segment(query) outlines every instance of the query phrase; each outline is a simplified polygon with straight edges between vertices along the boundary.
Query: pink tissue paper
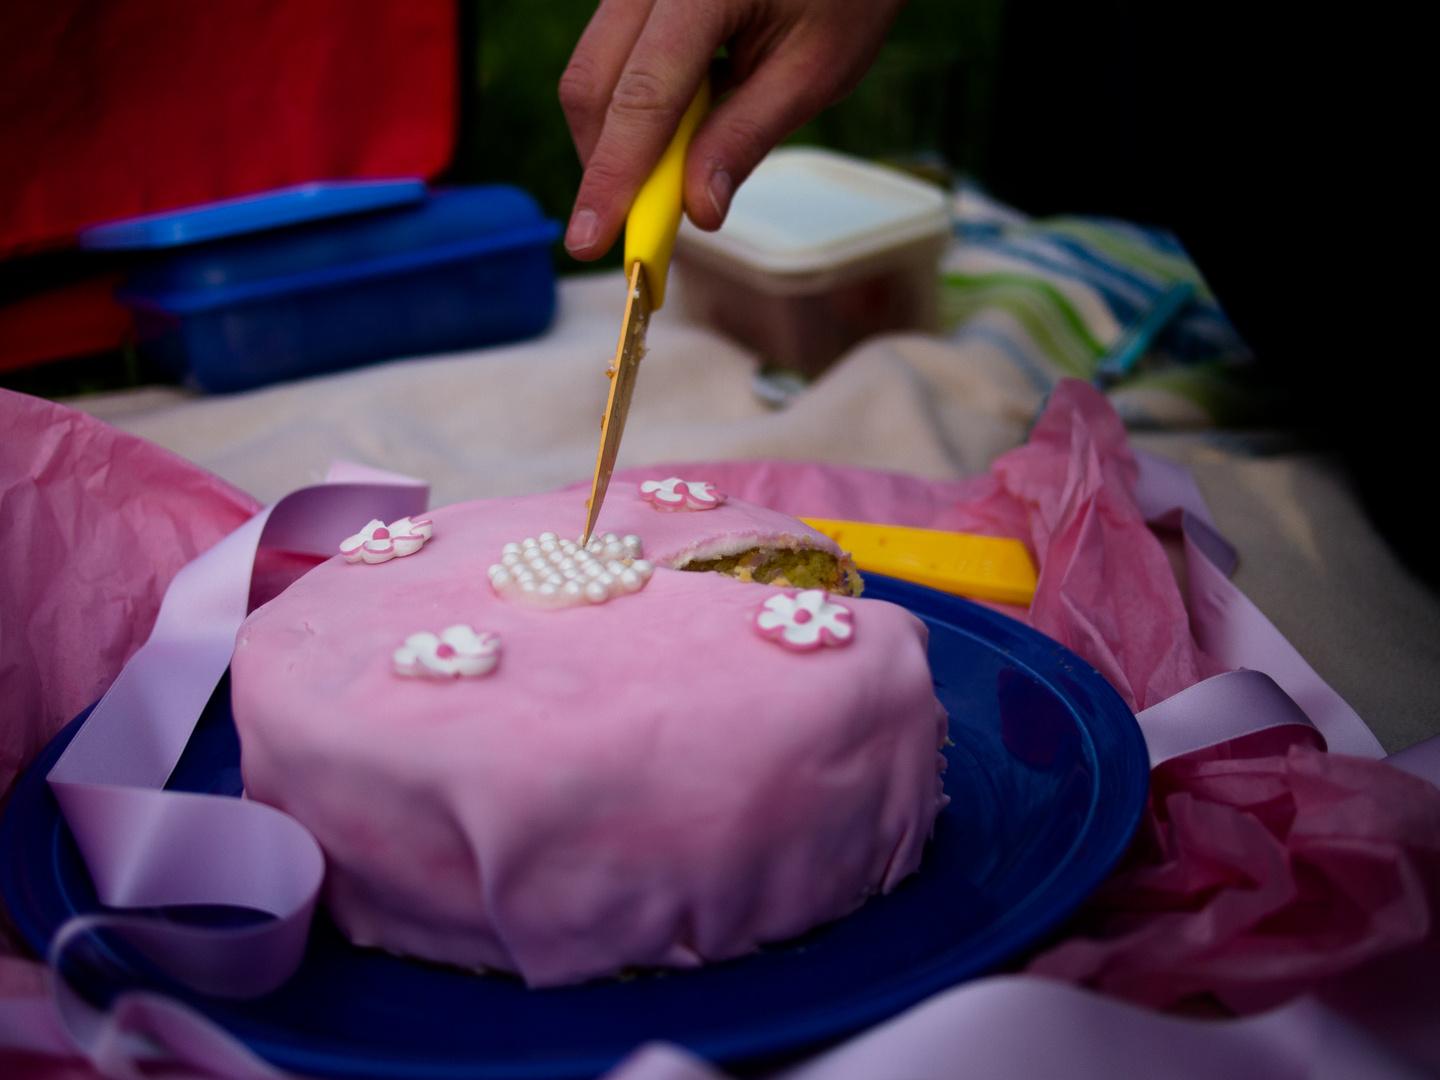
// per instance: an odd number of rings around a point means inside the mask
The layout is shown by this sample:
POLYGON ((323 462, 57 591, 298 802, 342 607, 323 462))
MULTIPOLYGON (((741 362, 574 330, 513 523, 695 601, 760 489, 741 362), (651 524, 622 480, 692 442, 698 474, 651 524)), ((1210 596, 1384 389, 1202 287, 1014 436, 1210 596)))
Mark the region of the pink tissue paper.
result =
POLYGON ((260 508, 253 498, 184 459, 78 411, 18 393, 0 390, 0 533, 5 552, 0 567, 0 794, 8 790, 18 772, 64 724, 99 697, 150 633, 168 582, 182 566, 235 529, 260 508))

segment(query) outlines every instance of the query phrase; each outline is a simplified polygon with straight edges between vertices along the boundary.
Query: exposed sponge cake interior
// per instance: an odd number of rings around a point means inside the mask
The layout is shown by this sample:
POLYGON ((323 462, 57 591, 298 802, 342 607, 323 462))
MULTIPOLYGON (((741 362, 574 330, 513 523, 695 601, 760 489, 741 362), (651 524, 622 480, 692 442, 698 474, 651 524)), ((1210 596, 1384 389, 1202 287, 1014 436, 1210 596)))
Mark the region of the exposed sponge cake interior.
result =
POLYGON ((834 594, 860 596, 863 590, 863 581, 848 553, 838 556, 826 551, 809 548, 794 549, 769 547, 755 547, 731 555, 688 562, 675 568, 687 571, 712 571, 744 581, 802 589, 820 588, 834 594))

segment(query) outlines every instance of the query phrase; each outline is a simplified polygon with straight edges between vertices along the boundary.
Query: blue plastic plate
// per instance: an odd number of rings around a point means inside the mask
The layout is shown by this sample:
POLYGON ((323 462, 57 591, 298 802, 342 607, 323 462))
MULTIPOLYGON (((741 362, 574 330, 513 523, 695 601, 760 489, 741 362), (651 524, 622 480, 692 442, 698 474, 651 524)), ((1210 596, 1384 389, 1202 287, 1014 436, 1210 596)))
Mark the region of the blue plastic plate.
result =
POLYGON ((80 232, 80 247, 93 250, 116 250, 170 248, 332 217, 419 202, 428 195, 423 179, 407 178, 400 179, 312 182, 95 225, 80 232))
MULTIPOLYGON (((167 983, 115 942, 91 951, 109 958, 75 977, 87 994, 104 1001, 123 985, 151 985, 188 1000, 278 1066, 314 1076, 438 1078, 573 1078, 599 1074, 642 1041, 666 1038, 718 1062, 750 1061, 787 1054, 872 1024, 941 989, 1001 966, 1054 929, 1099 885, 1125 849, 1139 820, 1149 780, 1145 745, 1131 712, 1096 670, 1045 636, 962 599, 869 574, 867 595, 904 604, 928 623, 935 686, 951 717, 945 788, 950 796, 918 874, 847 918, 741 959, 683 972, 656 973, 534 992, 516 980, 412 962, 349 945, 321 912, 301 971, 279 991, 250 1003, 204 999, 167 983)), ((97 909, 92 885, 43 778, 84 715, 52 742, 20 780, 0 829, 0 887, 20 932, 39 953, 67 916, 97 909)), ((220 686, 171 780, 171 788, 235 794, 239 792, 238 748, 228 706, 228 680, 220 686)))

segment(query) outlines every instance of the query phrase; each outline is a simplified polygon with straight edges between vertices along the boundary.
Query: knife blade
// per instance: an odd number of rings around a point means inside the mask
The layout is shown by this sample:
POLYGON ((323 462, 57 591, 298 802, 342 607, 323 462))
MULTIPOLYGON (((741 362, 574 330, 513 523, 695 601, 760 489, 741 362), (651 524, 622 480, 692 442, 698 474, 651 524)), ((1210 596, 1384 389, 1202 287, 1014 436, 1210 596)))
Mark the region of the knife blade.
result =
POLYGON ((683 208, 684 162, 690 139, 709 108, 710 86, 706 76, 661 158, 641 188, 627 216, 624 263, 627 268, 627 295, 624 320, 614 363, 606 369, 612 381, 601 427, 601 439, 581 543, 587 543, 593 531, 613 472, 635 384, 639 364, 644 355, 646 334, 651 314, 663 305, 669 263, 683 208))
POLYGON ((614 364, 606 370, 611 382, 606 410, 602 419, 600 444, 590 497, 587 501, 587 518, 581 540, 582 545, 588 542, 605 496, 618 452, 640 362, 643 357, 652 301, 644 264, 637 260, 630 268, 624 323, 614 364))

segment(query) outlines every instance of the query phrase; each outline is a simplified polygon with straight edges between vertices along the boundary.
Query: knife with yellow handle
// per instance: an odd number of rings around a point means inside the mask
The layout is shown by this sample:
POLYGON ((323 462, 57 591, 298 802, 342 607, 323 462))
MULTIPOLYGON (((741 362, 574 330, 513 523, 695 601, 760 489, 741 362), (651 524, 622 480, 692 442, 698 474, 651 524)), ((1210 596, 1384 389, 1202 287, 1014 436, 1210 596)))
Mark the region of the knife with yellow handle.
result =
POLYGON ((1026 547, 1018 540, 926 529, 840 520, 804 518, 805 523, 828 536, 850 553, 859 569, 892 576, 963 596, 1022 606, 1031 604, 1037 584, 1037 575, 1026 547))
POLYGON ((614 363, 607 371, 611 381, 582 541, 588 541, 597 520, 612 475, 633 392, 639 364, 644 355, 646 332, 651 314, 663 305, 670 260, 683 209, 684 163, 691 137, 710 106, 710 86, 707 74, 668 146, 636 197, 627 216, 624 259, 628 289, 623 326, 614 363))

